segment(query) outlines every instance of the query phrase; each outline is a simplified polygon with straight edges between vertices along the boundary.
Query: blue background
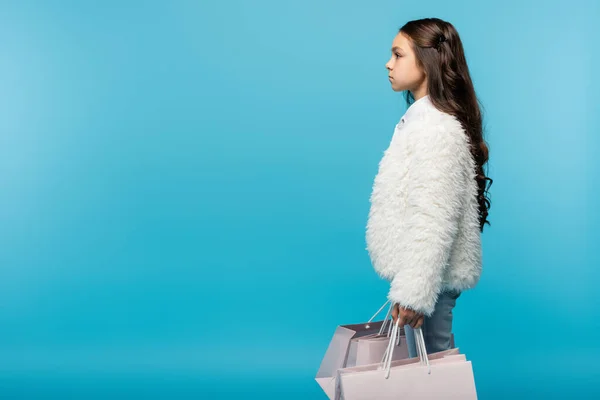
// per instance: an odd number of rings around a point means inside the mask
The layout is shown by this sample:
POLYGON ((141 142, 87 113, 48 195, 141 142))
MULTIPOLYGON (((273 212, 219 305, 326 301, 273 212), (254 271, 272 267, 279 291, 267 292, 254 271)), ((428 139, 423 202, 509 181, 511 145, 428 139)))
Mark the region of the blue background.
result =
POLYGON ((389 88, 385 66, 396 30, 408 20, 435 15, 454 23, 462 37, 476 88, 483 104, 491 157, 489 175, 493 178, 491 220, 483 235, 485 271, 479 286, 461 297, 455 312, 456 342, 473 362, 480 399, 600 397, 599 339, 600 219, 598 204, 600 178, 598 92, 600 4, 594 0, 485 3, 477 0, 412 2, 230 0, 151 2, 12 1, 0 6, 0 399, 198 398, 325 399, 314 378, 336 324, 365 321, 385 299, 388 287, 372 271, 363 241, 370 193, 378 162, 405 107, 403 98, 389 88))

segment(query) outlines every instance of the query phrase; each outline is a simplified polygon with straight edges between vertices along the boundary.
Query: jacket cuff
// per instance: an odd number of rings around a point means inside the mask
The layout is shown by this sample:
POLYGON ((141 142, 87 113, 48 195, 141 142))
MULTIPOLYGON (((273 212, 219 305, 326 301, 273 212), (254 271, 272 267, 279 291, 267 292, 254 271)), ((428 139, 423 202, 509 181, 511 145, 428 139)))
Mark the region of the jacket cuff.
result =
POLYGON ((426 283, 422 285, 415 281, 407 282, 394 278, 391 283, 388 298, 391 302, 396 303, 401 306, 422 314, 429 317, 433 314, 439 294, 431 285, 426 283))

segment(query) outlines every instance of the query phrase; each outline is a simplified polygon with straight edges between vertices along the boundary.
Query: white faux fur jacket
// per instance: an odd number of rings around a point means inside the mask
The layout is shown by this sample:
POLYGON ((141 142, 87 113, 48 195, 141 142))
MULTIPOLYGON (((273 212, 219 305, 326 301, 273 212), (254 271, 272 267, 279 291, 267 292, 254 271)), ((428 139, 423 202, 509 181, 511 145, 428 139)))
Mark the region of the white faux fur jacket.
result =
POLYGON ((412 104, 396 126, 391 142, 379 164, 379 169, 374 181, 366 234, 367 249, 374 268, 381 277, 391 281, 388 297, 391 301, 429 316, 433 313, 438 296, 444 290, 465 290, 475 286, 481 274, 482 256, 477 196, 476 171, 475 163, 469 148, 469 138, 456 118, 435 108, 429 97, 425 96, 412 104))

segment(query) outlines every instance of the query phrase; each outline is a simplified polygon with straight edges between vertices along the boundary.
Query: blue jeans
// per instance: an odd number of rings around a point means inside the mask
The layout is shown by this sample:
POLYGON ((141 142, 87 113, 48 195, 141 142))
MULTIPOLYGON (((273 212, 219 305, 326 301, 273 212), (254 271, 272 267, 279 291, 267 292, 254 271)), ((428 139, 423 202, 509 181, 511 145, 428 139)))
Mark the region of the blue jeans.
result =
MULTIPOLYGON (((441 293, 437 301, 433 314, 429 317, 425 317, 422 327, 423 334, 425 341, 425 346, 428 354, 446 350, 451 348, 451 342, 452 324, 453 316, 452 311, 456 303, 456 299, 460 296, 460 292, 456 291, 449 291, 441 293)), ((404 326, 406 335, 409 357, 417 357, 417 353, 416 348, 413 329, 408 325, 404 326)))

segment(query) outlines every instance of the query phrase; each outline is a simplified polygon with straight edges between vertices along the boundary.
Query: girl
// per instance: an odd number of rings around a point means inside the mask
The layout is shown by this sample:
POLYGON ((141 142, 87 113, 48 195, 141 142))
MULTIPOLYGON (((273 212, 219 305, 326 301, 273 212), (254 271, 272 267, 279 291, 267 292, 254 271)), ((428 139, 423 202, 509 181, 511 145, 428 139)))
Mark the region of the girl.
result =
POLYGON ((402 27, 392 43, 392 55, 386 66, 393 91, 405 91, 409 108, 396 126, 391 142, 382 159, 374 182, 366 234, 367 248, 374 268, 381 277, 391 282, 388 298, 393 304, 393 321, 404 325, 411 357, 417 357, 412 328, 422 328, 428 354, 451 348, 452 311, 461 292, 475 286, 480 278, 482 261, 481 234, 487 218, 490 202, 486 195, 486 182, 493 183, 482 171, 488 159, 488 149, 483 139, 481 114, 459 36, 452 24, 436 18, 409 21, 402 27))

